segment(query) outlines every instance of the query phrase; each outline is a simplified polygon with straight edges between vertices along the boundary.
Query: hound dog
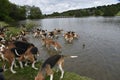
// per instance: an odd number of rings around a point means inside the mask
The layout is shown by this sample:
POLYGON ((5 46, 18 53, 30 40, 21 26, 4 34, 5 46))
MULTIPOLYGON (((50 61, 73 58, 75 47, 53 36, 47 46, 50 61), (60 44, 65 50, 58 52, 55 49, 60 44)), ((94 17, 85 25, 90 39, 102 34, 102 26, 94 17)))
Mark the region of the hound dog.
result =
POLYGON ((55 35, 54 31, 50 31, 52 32, 48 32, 47 36, 48 34, 48 38, 52 38, 51 39, 55 38, 56 35, 55 35))
MULTIPOLYGON (((39 57, 38 52, 38 48, 36 47, 32 44, 27 42, 16 41, 12 44, 14 44, 16 49, 13 48, 11 49, 14 49, 14 54, 20 55, 21 57, 20 56, 19 61, 24 61, 22 60, 26 59, 32 62, 32 66, 35 70, 36 68, 34 66, 35 62, 35 58, 37 58, 34 56, 38 55, 39 57)), ((22 62, 20 62, 21 66, 22 68, 22 62)))
POLYGON ((60 79, 62 79, 64 75, 63 65, 64 63, 64 58, 66 57, 75 58, 78 56, 69 56, 59 55, 55 55, 53 56, 52 56, 45 60, 45 61, 42 65, 41 70, 40 70, 35 78, 35 80, 45 80, 44 77, 44 75, 42 74, 46 73, 49 77, 50 75, 50 80, 53 80, 53 75, 54 73, 52 69, 55 65, 58 65, 59 69, 60 69, 61 73, 60 79))
POLYGON ((36 38, 40 36, 40 31, 35 31, 33 36, 36 38))
POLYGON ((76 33, 72 31, 69 31, 63 35, 66 41, 70 43, 72 43, 73 39, 78 39, 78 37, 77 33, 76 33))
POLYGON ((41 38, 47 38, 47 33, 43 33, 42 35, 41 33, 41 38))
POLYGON ((5 42, 5 34, 2 32, 0 32, 0 42, 5 42))
POLYGON ((78 39, 79 36, 78 35, 76 32, 72 31, 71 34, 71 36, 72 34, 74 38, 77 39, 78 39))
POLYGON ((54 29, 53 31, 49 32, 48 33, 48 38, 54 39, 52 38, 58 38, 59 37, 58 34, 61 34, 63 30, 61 29, 54 29))
POLYGON ((44 45, 48 48, 46 49, 50 49, 51 45, 56 51, 61 51, 62 46, 56 41, 53 40, 48 38, 44 38, 46 39, 42 39, 42 45, 44 45))
POLYGON ((74 38, 73 39, 73 35, 70 34, 72 33, 68 32, 63 35, 66 41, 70 43, 72 43, 72 42, 74 38))
POLYGON ((36 60, 35 62, 35 56, 38 52, 37 46, 36 48, 33 44, 17 41, 11 44, 15 45, 12 47, 10 47, 1 52, 1 56, 3 60, 3 65, 5 68, 5 61, 9 61, 8 62, 10 65, 10 70, 12 73, 16 73, 17 72, 13 70, 13 67, 15 64, 16 57, 17 58, 20 64, 20 67, 23 68, 22 60, 23 61, 29 60, 32 64, 32 68, 37 70, 36 66, 35 68, 35 64, 36 60))
POLYGON ((36 29, 38 30, 34 32, 34 37, 44 37, 45 36, 46 38, 46 31, 48 30, 36 29))
POLYGON ((61 34, 63 30, 64 29, 56 29, 55 27, 54 32, 56 34, 61 34))

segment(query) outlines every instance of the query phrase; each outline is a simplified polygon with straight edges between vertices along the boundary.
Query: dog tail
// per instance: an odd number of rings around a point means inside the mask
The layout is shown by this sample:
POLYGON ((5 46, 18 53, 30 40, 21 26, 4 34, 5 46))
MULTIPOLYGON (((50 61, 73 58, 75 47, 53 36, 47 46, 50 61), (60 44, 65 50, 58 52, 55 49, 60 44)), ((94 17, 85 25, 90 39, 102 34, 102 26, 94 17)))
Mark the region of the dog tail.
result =
POLYGON ((79 56, 75 56, 67 55, 63 55, 63 57, 68 58, 77 58, 79 56))

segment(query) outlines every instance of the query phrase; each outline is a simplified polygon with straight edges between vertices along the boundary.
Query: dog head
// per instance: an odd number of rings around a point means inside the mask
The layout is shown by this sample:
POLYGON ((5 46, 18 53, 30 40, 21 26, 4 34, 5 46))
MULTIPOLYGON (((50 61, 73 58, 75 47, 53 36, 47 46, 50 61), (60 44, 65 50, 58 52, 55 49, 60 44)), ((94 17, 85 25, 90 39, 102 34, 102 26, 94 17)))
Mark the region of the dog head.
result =
POLYGON ((0 47, 0 51, 4 51, 5 47, 5 45, 1 44, 0 47))

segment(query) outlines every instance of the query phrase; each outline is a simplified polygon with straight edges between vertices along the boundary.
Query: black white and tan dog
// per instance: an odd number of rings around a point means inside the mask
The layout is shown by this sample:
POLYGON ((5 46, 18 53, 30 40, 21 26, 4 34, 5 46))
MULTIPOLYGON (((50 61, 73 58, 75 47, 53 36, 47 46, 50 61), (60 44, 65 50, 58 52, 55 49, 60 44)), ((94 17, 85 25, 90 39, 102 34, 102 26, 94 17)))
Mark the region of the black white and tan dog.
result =
POLYGON ((63 30, 64 29, 56 29, 55 27, 54 32, 56 34, 61 34, 63 30))
POLYGON ((63 65, 64 63, 64 58, 66 57, 75 58, 78 56, 70 56, 58 55, 54 55, 52 56, 45 60, 45 61, 42 65, 41 69, 40 70, 35 78, 35 80, 45 80, 44 75, 45 72, 49 77, 50 75, 50 80, 53 80, 54 75, 53 77, 53 75, 54 73, 52 69, 55 65, 58 65, 59 69, 60 69, 61 73, 60 79, 62 79, 64 75, 63 65))
POLYGON ((45 35, 45 38, 47 33, 45 32, 48 30, 38 29, 35 31, 33 36, 36 37, 44 37, 45 35))
POLYGON ((48 38, 54 39, 52 38, 58 38, 58 34, 61 34, 63 30, 61 29, 54 29, 53 31, 49 32, 48 33, 48 38))
POLYGON ((17 41, 14 42, 10 44, 9 44, 7 48, 0 52, 0 54, 3 60, 3 66, 5 66, 4 62, 7 61, 8 61, 8 62, 10 65, 10 70, 12 73, 16 73, 17 72, 13 70, 13 67, 15 64, 16 57, 18 61, 19 61, 21 69, 22 67, 23 69, 23 65, 22 62, 25 61, 29 60, 32 64, 32 68, 36 69, 37 70, 36 66, 35 68, 35 64, 36 62, 35 57, 38 53, 38 51, 37 46, 36 48, 33 44, 25 42, 17 41))
POLYGON ((54 31, 49 32, 47 34, 49 39, 50 38, 52 39, 55 38, 56 35, 55 35, 54 31))

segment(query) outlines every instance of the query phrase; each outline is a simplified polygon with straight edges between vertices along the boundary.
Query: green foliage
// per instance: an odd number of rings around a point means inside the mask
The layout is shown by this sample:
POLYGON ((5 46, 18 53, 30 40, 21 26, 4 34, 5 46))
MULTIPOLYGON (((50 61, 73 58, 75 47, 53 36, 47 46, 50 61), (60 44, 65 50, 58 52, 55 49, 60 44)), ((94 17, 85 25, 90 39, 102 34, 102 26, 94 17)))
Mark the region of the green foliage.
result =
POLYGON ((3 21, 8 21, 12 19, 9 17, 10 6, 10 2, 7 0, 0 0, 0 20, 3 21))
POLYGON ((4 22, 0 21, 0 27, 5 26, 7 26, 10 25, 4 22))
POLYGON ((103 14, 101 10, 95 10, 94 15, 97 16, 102 15, 103 14))
POLYGON ((28 18, 33 19, 38 19, 42 17, 42 13, 40 9, 37 7, 33 6, 31 7, 30 8, 30 14, 29 12, 28 18))
POLYGON ((114 5, 112 6, 108 6, 104 8, 103 12, 104 12, 103 16, 114 16, 118 13, 119 9, 115 6, 114 5))
MULTIPOLYGON (((28 13, 27 8, 29 6, 19 6, 15 4, 9 2, 9 0, 0 0, 0 21, 4 21, 9 22, 17 20, 22 20, 27 18, 27 15, 26 14, 28 13)), ((32 19, 37 19, 41 18, 42 14, 41 10, 37 7, 33 6, 34 7, 30 7, 30 13, 29 18, 32 19)))
POLYGON ((83 9, 71 10, 67 11, 57 14, 56 13, 58 12, 54 12, 54 13, 50 15, 46 15, 45 17, 49 17, 47 16, 51 17, 60 16, 67 16, 78 17, 91 16, 116 16, 116 15, 120 10, 120 3, 117 3, 117 4, 105 6, 101 6, 90 8, 83 9))
POLYGON ((13 18, 15 20, 21 20, 26 19, 26 7, 24 6, 18 6, 14 4, 11 4, 10 9, 11 9, 10 12, 9 16, 13 18))
POLYGON ((120 11, 115 15, 120 16, 120 11))
POLYGON ((58 16, 61 15, 57 12, 55 12, 51 15, 54 16, 58 16))
POLYGON ((25 24, 26 31, 27 30, 29 30, 36 26, 38 26, 38 24, 33 23, 35 22, 30 21, 29 22, 25 24))
POLYGON ((6 31, 5 35, 6 33, 6 40, 10 40, 9 39, 11 35, 14 36, 20 33, 20 29, 18 28, 12 27, 8 27, 8 31, 6 31))

